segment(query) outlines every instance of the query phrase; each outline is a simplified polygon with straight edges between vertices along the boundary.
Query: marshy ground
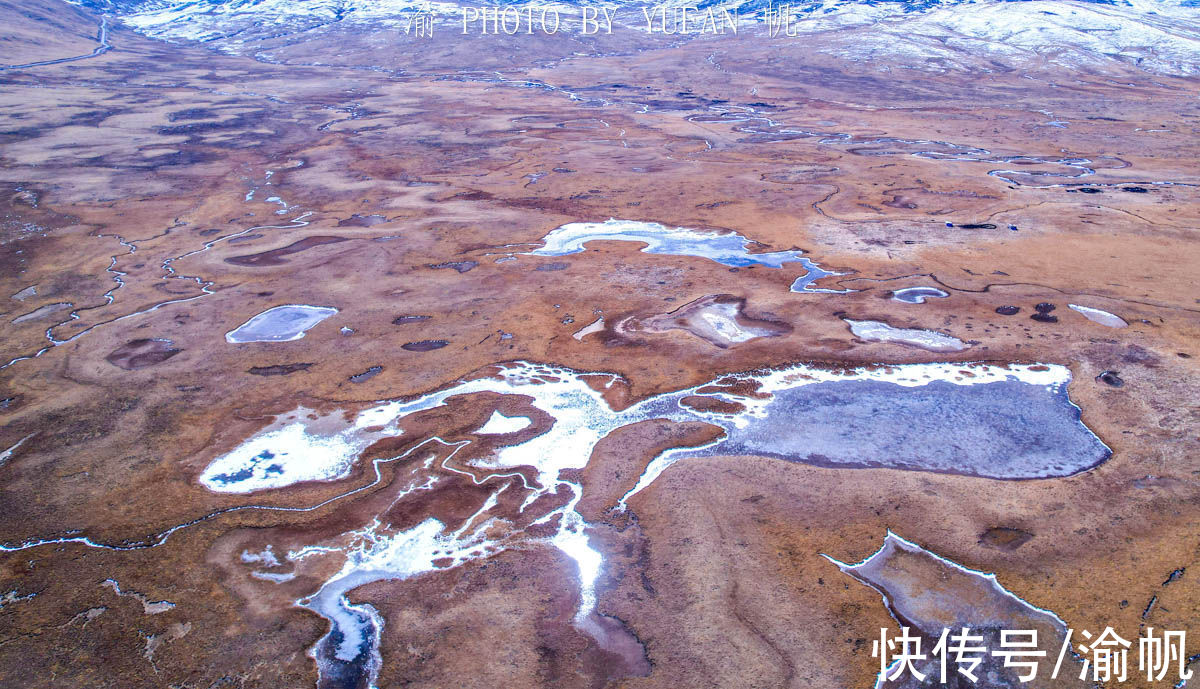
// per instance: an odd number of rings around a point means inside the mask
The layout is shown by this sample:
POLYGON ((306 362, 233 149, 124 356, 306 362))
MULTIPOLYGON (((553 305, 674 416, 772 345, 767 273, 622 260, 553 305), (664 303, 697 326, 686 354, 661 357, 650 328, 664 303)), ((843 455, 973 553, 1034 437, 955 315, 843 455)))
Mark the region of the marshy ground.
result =
MULTIPOLYGON (((620 33, 584 57, 551 38, 353 36, 339 42, 263 39, 261 59, 152 40, 110 22, 103 51, 96 50, 97 16, 46 0, 23 5, 15 64, 49 63, 0 72, 0 486, 0 685, 160 687, 406 686, 549 687, 872 687, 878 667, 869 642, 896 621, 870 586, 924 587, 951 563, 994 574, 1002 591, 1093 633, 1109 625, 1129 639, 1148 626, 1200 635, 1200 470, 1198 117, 1195 79, 1124 72, 924 73, 866 65, 740 34, 687 41, 620 33), (841 570, 881 549, 910 574, 841 570)), ((956 569, 953 581, 995 625, 1031 613, 956 569)))

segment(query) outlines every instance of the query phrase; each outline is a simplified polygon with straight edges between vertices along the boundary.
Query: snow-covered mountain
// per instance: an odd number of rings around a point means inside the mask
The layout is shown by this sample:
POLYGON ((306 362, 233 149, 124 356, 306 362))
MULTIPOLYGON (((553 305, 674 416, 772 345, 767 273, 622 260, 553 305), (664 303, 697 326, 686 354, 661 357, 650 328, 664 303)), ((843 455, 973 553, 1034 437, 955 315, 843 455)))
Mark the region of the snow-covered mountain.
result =
POLYGON ((1153 0, 1125 0, 1109 3, 1051 0, 932 3, 923 9, 910 8, 902 12, 891 11, 885 2, 850 7, 845 5, 811 21, 810 31, 832 33, 824 51, 854 60, 894 61, 904 66, 933 71, 955 71, 980 65, 980 60, 992 61, 998 70, 1027 68, 1041 64, 1100 72, 1115 66, 1133 66, 1149 73, 1187 76, 1200 74, 1200 8, 1189 2, 1160 2, 1153 0))
MULTIPOLYGON (((620 0, 604 4, 617 9, 628 30, 646 30, 639 9, 651 5, 737 11, 743 21, 755 23, 757 32, 770 32, 769 17, 776 17, 776 33, 820 36, 813 49, 859 62, 874 61, 930 71, 978 70, 981 62, 1001 71, 1046 64, 1096 71, 1132 66, 1150 73, 1184 76, 1200 75, 1200 0, 801 0, 783 4, 769 0, 620 0), (779 24, 779 8, 786 7, 789 20, 779 24)), ((252 52, 257 42, 319 30, 330 25, 352 25, 358 30, 405 28, 422 9, 449 23, 459 16, 462 7, 500 4, 548 6, 543 0, 454 1, 394 0, 72 0, 76 4, 118 16, 122 21, 148 36, 171 41, 202 41, 228 52, 252 52)), ((565 13, 578 12, 579 1, 553 3, 565 13)))

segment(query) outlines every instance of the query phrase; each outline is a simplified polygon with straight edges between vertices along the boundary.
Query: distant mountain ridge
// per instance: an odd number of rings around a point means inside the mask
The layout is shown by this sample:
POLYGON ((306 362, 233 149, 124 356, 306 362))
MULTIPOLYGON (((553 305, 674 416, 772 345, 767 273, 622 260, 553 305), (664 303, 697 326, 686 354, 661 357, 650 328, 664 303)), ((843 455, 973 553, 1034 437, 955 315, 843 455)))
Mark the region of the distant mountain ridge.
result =
MULTIPOLYGON (((1131 67, 1153 74, 1200 77, 1200 0, 801 0, 790 2, 763 0, 619 0, 601 3, 611 7, 686 6, 735 11, 746 21, 761 19, 768 8, 789 7, 792 31, 822 38, 815 50, 859 62, 884 61, 895 66, 928 71, 1003 71, 1047 63, 1075 69, 1104 72, 1131 67)), ((470 0, 172 0, 70 0, 74 4, 114 16, 145 35, 169 41, 200 41, 229 53, 254 53, 258 42, 349 24, 357 29, 400 29, 422 7, 446 21, 456 18, 462 6, 513 5, 556 6, 566 13, 585 3, 578 0, 549 3, 538 0, 499 0, 493 3, 470 0)), ((633 11, 624 19, 631 29, 638 26, 633 11)))
MULTIPOLYGON (((125 14, 139 14, 170 9, 178 11, 187 10, 197 13, 211 12, 229 14, 286 6, 294 13, 321 14, 346 17, 356 13, 374 14, 381 8, 409 7, 422 4, 421 0, 125 0, 72 0, 73 4, 97 11, 125 14)), ((787 5, 805 12, 820 11, 827 12, 854 6, 886 8, 899 13, 922 12, 938 8, 987 4, 991 2, 1026 3, 1039 3, 1053 0, 794 0, 790 2, 771 2, 767 0, 610 0, 600 3, 577 0, 556 0, 553 4, 560 6, 603 5, 636 7, 649 5, 706 6, 738 7, 746 11, 758 11, 770 5, 787 5)), ((1147 10, 1149 6, 1200 8, 1200 0, 1142 0, 1135 5, 1131 0, 1073 0, 1077 3, 1129 7, 1147 10)), ((481 5, 526 4, 529 0, 496 0, 492 2, 465 2, 460 4, 481 5)))

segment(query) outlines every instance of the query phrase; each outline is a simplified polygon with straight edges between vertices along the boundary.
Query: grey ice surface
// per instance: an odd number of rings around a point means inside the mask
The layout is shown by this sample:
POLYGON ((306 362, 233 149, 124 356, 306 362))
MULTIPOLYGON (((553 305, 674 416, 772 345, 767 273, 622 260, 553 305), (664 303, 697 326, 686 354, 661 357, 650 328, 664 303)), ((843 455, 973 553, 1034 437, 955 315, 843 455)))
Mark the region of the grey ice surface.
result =
POLYGON ((240 326, 225 335, 228 343, 283 342, 301 339, 307 331, 322 321, 337 313, 337 308, 305 305, 284 305, 271 308, 256 315, 240 326))
POLYGON ((1012 380, 965 386, 939 381, 913 388, 869 379, 818 383, 776 392, 762 417, 751 417, 744 426, 727 425, 728 439, 687 455, 761 455, 829 467, 880 467, 961 474, 1000 479, 1021 479, 1069 476, 1099 464, 1111 454, 1108 448, 1081 422, 1078 408, 1069 400, 1064 386, 1056 390, 1012 380))
POLYGON ((927 298, 946 298, 950 295, 946 292, 937 288, 926 286, 917 286, 896 290, 892 294, 893 299, 904 303, 915 304, 924 304, 927 298))

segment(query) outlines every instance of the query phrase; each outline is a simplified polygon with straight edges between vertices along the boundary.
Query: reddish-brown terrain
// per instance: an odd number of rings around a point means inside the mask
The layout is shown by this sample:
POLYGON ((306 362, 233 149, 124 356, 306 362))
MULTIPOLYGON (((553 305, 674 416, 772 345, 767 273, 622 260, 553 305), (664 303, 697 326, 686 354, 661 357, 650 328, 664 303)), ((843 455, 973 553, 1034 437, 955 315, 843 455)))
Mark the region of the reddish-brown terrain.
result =
MULTIPOLYGON (((84 59, 0 71, 0 546, 0 687, 367 687, 680 687, 873 687, 879 667, 871 642, 897 625, 879 592, 841 569, 881 549, 889 532, 963 567, 995 574, 998 586, 1079 630, 1112 629, 1134 641, 1148 627, 1200 634, 1200 174, 1196 78, 1148 74, 1124 63, 1073 71, 1049 63, 1014 72, 888 70, 816 50, 825 37, 778 42, 747 34, 681 40, 630 31, 593 39, 456 35, 452 28, 421 40, 394 29, 262 40, 242 55, 150 39, 108 18, 108 50, 84 59), (1108 456, 1040 476, 989 474, 990 416, 924 400, 968 435, 961 466, 919 465, 944 449, 925 418, 882 403, 868 413, 841 399, 847 415, 916 428, 916 460, 841 438, 843 452, 704 452, 730 432, 705 414, 735 417, 777 393, 761 391, 763 373, 801 363, 811 377, 932 362, 963 363, 958 380, 984 375, 966 362, 1070 372, 1066 391, 1108 456), (207 469, 286 416, 319 432, 360 441, 342 473, 244 492, 214 490, 207 469), (700 256, 645 251, 638 241, 591 240, 576 254, 539 250, 558 227, 613 218, 746 238, 748 255, 798 251, 830 274, 792 292, 803 265, 732 265, 700 256), (374 653, 335 662, 329 621, 311 601, 354 557, 387 542, 387 571, 346 586, 345 603, 382 620, 374 653), (290 341, 231 343, 226 333, 281 304, 337 309, 290 341), (544 365, 537 391, 570 381, 608 416, 577 419, 533 393, 496 387, 517 361, 544 365), (962 342, 961 351, 855 337, 846 319, 939 333, 962 342), (464 393, 376 423, 358 415, 394 399, 417 404, 459 384, 464 393), (447 539, 425 567, 401 542, 432 521, 447 539), (625 413, 687 389, 678 415, 625 413), (652 460, 681 448, 701 448, 638 486, 652 460), (580 540, 601 560, 591 594, 581 578, 580 540), (948 294, 907 304, 892 293, 919 285, 948 294), (1118 315, 1126 328, 1096 322, 1068 304, 1118 315), (535 446, 542 454, 509 465, 499 460, 535 446), (536 438, 579 425, 547 448, 536 438)), ((93 52, 100 15, 50 0, 2 3, 7 65, 47 62, 93 52)), ((925 602, 926 619, 1021 618, 963 579, 960 593, 925 602)), ((1038 453, 1058 451, 1047 417, 1015 402, 1010 436, 1038 453)), ((951 584, 939 565, 923 559, 901 578, 910 596, 951 584)), ((780 438, 809 411, 797 407, 739 448, 780 438)))

